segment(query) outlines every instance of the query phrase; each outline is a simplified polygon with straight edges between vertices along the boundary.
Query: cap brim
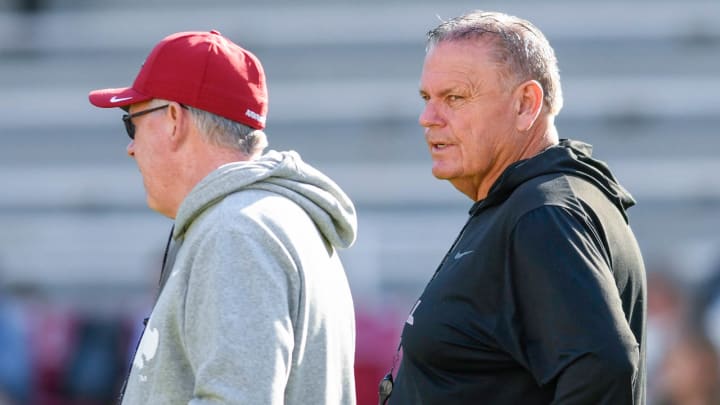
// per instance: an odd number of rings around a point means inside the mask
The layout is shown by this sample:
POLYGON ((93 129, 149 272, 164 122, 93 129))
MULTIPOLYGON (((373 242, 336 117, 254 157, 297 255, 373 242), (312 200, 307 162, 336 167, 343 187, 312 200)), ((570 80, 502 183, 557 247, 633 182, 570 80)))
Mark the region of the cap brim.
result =
POLYGON ((115 88, 95 90, 89 93, 89 99, 90 103, 98 107, 104 108, 123 107, 133 104, 149 100, 153 97, 139 93, 131 87, 126 88, 115 88))

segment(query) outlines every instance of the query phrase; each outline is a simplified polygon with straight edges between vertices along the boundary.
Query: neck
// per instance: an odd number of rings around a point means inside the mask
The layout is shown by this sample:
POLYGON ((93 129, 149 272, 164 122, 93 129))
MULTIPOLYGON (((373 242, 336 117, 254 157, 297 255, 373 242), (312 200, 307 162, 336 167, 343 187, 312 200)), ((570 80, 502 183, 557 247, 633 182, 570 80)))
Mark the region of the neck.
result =
POLYGON ((183 168, 177 180, 178 186, 178 190, 176 202, 171 218, 175 218, 177 211, 184 200, 196 185, 211 173, 223 165, 234 162, 251 160, 251 157, 246 155, 239 150, 214 145, 198 139, 199 144, 184 149, 185 152, 178 163, 183 168))
POLYGON ((526 140, 516 145, 512 145, 505 155, 496 157, 496 163, 493 169, 487 175, 483 176, 479 184, 465 191, 454 184, 455 187, 475 201, 478 201, 486 198, 492 186, 509 166, 518 161, 529 159, 541 153, 550 147, 558 144, 559 140, 558 135, 551 116, 549 119, 538 123, 525 133, 519 133, 515 135, 520 139, 526 140))

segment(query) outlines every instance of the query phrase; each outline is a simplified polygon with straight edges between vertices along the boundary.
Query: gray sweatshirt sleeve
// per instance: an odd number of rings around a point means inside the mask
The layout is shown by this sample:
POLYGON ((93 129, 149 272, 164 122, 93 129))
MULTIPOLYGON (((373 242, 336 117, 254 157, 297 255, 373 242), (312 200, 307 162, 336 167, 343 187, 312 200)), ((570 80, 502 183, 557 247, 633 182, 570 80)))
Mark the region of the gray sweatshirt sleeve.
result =
POLYGON ((241 226, 229 223, 217 224, 198 241, 187 289, 183 332, 184 346, 187 351, 187 356, 196 376, 192 404, 283 404, 284 393, 290 370, 294 340, 293 323, 294 299, 297 295, 297 275, 292 257, 280 240, 261 224, 244 220, 241 226))

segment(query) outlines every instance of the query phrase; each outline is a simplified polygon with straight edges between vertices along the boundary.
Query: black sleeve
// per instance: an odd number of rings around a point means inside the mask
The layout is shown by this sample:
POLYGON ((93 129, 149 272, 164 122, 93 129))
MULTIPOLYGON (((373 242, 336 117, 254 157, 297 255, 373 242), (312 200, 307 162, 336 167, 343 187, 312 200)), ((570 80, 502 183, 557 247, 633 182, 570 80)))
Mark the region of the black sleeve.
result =
POLYGON ((555 404, 633 404, 633 386, 639 362, 639 348, 622 310, 622 305, 609 262, 609 254, 600 240, 593 224, 580 213, 558 206, 544 206, 525 214, 517 223, 512 233, 507 267, 509 300, 515 305, 508 321, 513 326, 517 344, 516 355, 523 360, 538 383, 542 385, 553 382, 557 384, 555 404))

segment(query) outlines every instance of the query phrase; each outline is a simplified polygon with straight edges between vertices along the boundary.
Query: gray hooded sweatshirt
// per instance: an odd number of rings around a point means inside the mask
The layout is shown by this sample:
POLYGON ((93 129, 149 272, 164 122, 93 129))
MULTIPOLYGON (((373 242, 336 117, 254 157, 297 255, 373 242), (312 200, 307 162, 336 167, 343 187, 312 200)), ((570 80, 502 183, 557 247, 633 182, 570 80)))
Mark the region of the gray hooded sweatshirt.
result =
POLYGON ((348 247, 354 242, 357 226, 355 210, 350 200, 332 180, 302 161, 297 153, 271 151, 254 161, 225 164, 211 173, 191 191, 179 208, 172 237, 173 245, 165 268, 166 278, 136 353, 123 398, 123 404, 355 404, 354 362, 355 328, 353 304, 347 280, 336 249, 348 247))

